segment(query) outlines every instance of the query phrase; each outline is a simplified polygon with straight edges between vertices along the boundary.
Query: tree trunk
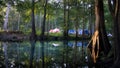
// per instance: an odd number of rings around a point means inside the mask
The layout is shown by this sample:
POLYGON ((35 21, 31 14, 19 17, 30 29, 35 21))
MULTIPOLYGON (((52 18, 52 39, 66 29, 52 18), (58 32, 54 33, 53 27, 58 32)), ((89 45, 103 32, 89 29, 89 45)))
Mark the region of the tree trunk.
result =
POLYGON ((18 22, 17 29, 19 32, 20 28, 20 23, 21 17, 19 13, 18 15, 18 22))
POLYGON ((31 13, 32 19, 32 32, 30 38, 31 39, 36 39, 36 32, 35 27, 35 23, 34 10, 34 3, 35 5, 34 0, 32 0, 32 10, 31 8, 32 14, 31 13))
POLYGON ((44 31, 45 33, 45 28, 46 18, 46 14, 47 10, 46 12, 47 6, 47 0, 45 0, 44 9, 44 16, 41 29, 42 29, 41 33, 41 37, 42 37, 45 35, 44 31))
POLYGON ((77 0, 76 1, 76 6, 75 4, 76 8, 76 12, 77 10, 75 22, 76 36, 76 40, 78 36, 79 23, 79 5, 77 1, 77 0))
MULTIPOLYGON (((93 26, 92 17, 93 19, 92 12, 92 7, 90 5, 89 10, 89 35, 92 36, 93 32, 93 26)), ((92 5, 92 3, 89 4, 92 5)))
POLYGON ((96 17, 95 28, 95 33, 93 35, 92 40, 88 43, 93 45, 91 46, 87 46, 91 48, 91 55, 93 59, 94 63, 96 63, 97 59, 99 54, 103 52, 106 57, 109 52, 111 48, 111 47, 108 40, 105 29, 104 20, 104 15, 103 4, 103 0, 95 0, 95 13, 96 17))
POLYGON ((64 37, 67 37, 68 35, 68 27, 67 14, 67 9, 68 7, 67 2, 68 1, 64 0, 64 25, 63 29, 64 27, 64 32, 63 33, 64 37))
POLYGON ((7 5, 6 14, 5 16, 3 28, 5 31, 8 30, 8 19, 10 11, 11 4, 10 6, 9 2, 5 5, 7 5))
POLYGON ((115 59, 114 64, 112 68, 119 68, 120 66, 120 43, 119 45, 120 39, 120 0, 114 0, 116 1, 115 4, 115 9, 112 11, 115 11, 113 15, 114 17, 114 39, 115 53, 115 59))
POLYGON ((108 39, 105 26, 105 24, 104 20, 105 22, 104 18, 104 14, 103 1, 100 1, 99 6, 100 4, 99 8, 101 9, 99 9, 100 21, 99 20, 100 24, 99 28, 100 26, 99 31, 100 45, 101 49, 104 53, 106 56, 108 54, 111 48, 111 46, 108 39))

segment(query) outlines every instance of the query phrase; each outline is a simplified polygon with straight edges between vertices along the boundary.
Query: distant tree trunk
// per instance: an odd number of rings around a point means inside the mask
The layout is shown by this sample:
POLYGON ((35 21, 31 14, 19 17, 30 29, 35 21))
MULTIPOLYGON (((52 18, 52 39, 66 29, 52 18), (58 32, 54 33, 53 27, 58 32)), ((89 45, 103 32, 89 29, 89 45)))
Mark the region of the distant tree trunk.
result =
POLYGON ((32 0, 32 10, 31 8, 32 14, 31 13, 32 19, 32 32, 30 38, 31 39, 36 39, 36 34, 35 25, 35 21, 34 8, 34 3, 35 5, 34 0, 32 0))
POLYGON ((77 10, 75 22, 76 36, 76 40, 78 36, 79 23, 79 7, 78 0, 76 0, 76 6, 75 4, 76 8, 76 12, 77 10))
POLYGON ((3 28, 5 31, 8 30, 8 19, 10 11, 11 5, 9 3, 9 2, 5 4, 7 5, 6 14, 5 16, 3 28))
POLYGON ((49 15, 48 13, 48 17, 47 28, 47 37, 49 34, 50 26, 49 28, 50 24, 48 23, 50 23, 49 19, 49 15))
POLYGON ((85 24, 85 18, 86 20, 85 14, 86 10, 85 12, 86 6, 84 2, 83 5, 84 3, 83 7, 84 6, 83 12, 84 11, 83 21, 82 26, 82 39, 84 37, 85 33, 84 34, 85 24))
POLYGON ((68 4, 67 15, 67 35, 68 37, 68 32, 70 24, 69 25, 70 21, 70 5, 69 4, 70 0, 68 0, 67 6, 68 4))
POLYGON ((46 12, 47 6, 47 0, 45 0, 44 7, 44 16, 41 29, 42 29, 41 34, 41 36, 44 36, 45 35, 44 31, 45 33, 45 28, 46 18, 46 14, 47 10, 46 12))
MULTIPOLYGON (((92 17, 92 7, 91 6, 89 7, 90 9, 89 9, 89 35, 92 36, 93 33, 93 28, 92 28, 93 26, 92 18, 94 18, 92 17)), ((90 4, 91 5, 91 4, 90 4)))
POLYGON ((114 20, 114 41, 115 53, 115 57, 114 66, 113 64, 112 68, 120 68, 120 43, 119 45, 120 39, 120 0, 112 0, 113 4, 111 4, 111 0, 108 0, 109 6, 109 8, 114 20))
POLYGON ((68 7, 67 2, 68 1, 64 0, 64 25, 63 29, 64 27, 64 32, 63 33, 64 37, 67 37, 68 35, 68 26, 67 15, 67 11, 68 7))
POLYGON ((91 48, 91 55, 93 59, 94 63, 96 63, 99 53, 103 52, 105 57, 109 52, 111 48, 111 47, 106 34, 104 22, 104 15, 103 4, 103 0, 95 0, 95 12, 96 18, 95 27, 95 31, 90 42, 88 43, 93 45, 89 46, 89 45, 87 46, 91 48))
POLYGON ((18 21, 17 30, 20 30, 20 23, 21 17, 19 13, 18 16, 18 21))

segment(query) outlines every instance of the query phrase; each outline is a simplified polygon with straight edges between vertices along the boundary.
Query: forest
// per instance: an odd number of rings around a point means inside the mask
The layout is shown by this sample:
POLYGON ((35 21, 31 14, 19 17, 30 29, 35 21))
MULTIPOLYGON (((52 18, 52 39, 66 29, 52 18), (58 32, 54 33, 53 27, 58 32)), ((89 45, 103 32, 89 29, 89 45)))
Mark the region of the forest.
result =
MULTIPOLYGON (((70 50, 68 46, 62 46, 65 48, 59 52, 63 52, 63 64, 61 60, 60 65, 55 64, 57 65, 54 67, 61 66, 63 68, 79 68, 80 64, 77 63, 77 59, 76 61, 75 58, 79 52, 76 51, 80 49, 78 48, 77 50, 78 41, 82 41, 82 49, 84 44, 83 42, 87 40, 86 48, 90 56, 86 64, 87 64, 88 68, 94 68, 92 67, 99 68, 120 68, 120 43, 119 45, 120 39, 120 0, 0 0, 0 42, 1 40, 0 49, 0 53, 4 52, 4 58, 7 58, 7 49, 6 47, 9 41, 10 43, 17 42, 22 42, 29 41, 31 45, 30 61, 29 65, 34 65, 29 68, 33 68, 35 65, 33 58, 35 47, 34 47, 36 42, 39 41, 42 43, 38 45, 45 45, 44 41, 48 43, 46 44, 50 44, 47 42, 57 41, 61 41, 66 45, 67 45, 69 41, 75 41, 75 45, 76 45, 73 50, 73 54, 71 51, 70 53, 74 55, 73 58, 73 65, 65 56, 69 56, 68 51, 70 50), (72 64, 72 66, 68 65, 72 64)), ((41 59, 42 63, 42 68, 50 68, 48 67, 44 67, 50 64, 52 64, 53 61, 48 64, 47 63, 47 59, 45 63, 45 58, 50 59, 43 56, 45 56, 43 52, 44 51, 45 51, 43 46, 41 46, 42 57, 41 59)), ((1 66, 2 65, 6 65, 6 68, 10 67, 9 66, 8 62, 9 60, 4 59, 4 60, 6 62, 1 62, 0 63, 0 68, 1 66)), ((0 54, 1 57, 3 57, 3 54, 0 54)), ((61 45, 64 45, 59 42, 61 45)), ((58 50, 63 48, 58 47, 60 48, 58 50)), ((59 59, 59 58, 56 62, 56 64, 59 59)), ((2 60, 3 61, 1 58, 0 61, 2 60)))

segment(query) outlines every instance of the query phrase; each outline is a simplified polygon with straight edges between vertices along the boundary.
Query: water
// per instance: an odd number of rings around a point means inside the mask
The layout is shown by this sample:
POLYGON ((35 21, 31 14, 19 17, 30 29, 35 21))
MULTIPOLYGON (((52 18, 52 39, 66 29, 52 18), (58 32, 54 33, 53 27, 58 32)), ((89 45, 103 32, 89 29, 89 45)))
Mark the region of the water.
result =
POLYGON ((49 41, 51 42, 47 41, 32 41, 16 42, 2 42, 1 40, 0 45, 0 68, 88 68, 88 63, 87 65, 88 60, 88 56, 86 48, 88 42, 87 41, 81 42, 83 41, 49 41))

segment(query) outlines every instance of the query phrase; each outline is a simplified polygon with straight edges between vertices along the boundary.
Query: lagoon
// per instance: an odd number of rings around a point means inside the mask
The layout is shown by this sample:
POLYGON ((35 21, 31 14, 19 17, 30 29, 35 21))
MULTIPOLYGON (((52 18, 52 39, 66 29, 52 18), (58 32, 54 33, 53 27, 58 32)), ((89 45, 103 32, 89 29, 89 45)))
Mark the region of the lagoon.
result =
POLYGON ((81 41, 31 41, 15 42, 2 42, 1 40, 0 51, 0 67, 5 68, 87 68, 88 66, 88 59, 87 46, 86 48, 88 41, 83 41, 85 42, 81 41))

